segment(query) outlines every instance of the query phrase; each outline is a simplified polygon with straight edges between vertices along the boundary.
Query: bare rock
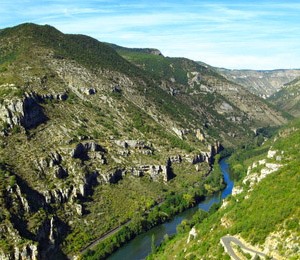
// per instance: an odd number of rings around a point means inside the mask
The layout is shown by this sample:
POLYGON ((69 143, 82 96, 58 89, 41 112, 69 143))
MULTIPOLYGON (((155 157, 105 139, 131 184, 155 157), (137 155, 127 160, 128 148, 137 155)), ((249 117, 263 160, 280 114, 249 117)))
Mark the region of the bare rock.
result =
POLYGON ((181 163, 182 162, 182 158, 181 155, 174 155, 176 156, 171 156, 169 159, 171 163, 181 163))
POLYGON ((39 105, 36 96, 27 94, 23 99, 11 100, 5 104, 0 107, 0 118, 9 125, 10 129, 11 128, 18 125, 22 126, 26 129, 31 129, 36 127, 42 123, 46 122, 48 118, 46 116, 43 111, 43 108, 39 105))
POLYGON ((89 158, 88 152, 92 151, 93 152, 100 152, 105 153, 105 149, 100 146, 101 145, 94 143, 96 142, 88 142, 86 143, 81 143, 77 144, 75 148, 72 150, 71 155, 72 158, 78 158, 82 160, 88 160, 89 158))
POLYGON ((197 129, 196 132, 196 138, 201 141, 201 142, 205 140, 205 136, 204 135, 200 130, 201 129, 197 129))
POLYGON ((197 231, 194 226, 190 231, 188 236, 187 243, 188 244, 191 240, 196 238, 197 236, 197 231))
POLYGON ((105 183, 114 184, 118 182, 118 181, 122 179, 123 175, 125 174, 125 170, 123 169, 116 169, 111 172, 104 174, 101 175, 105 183))

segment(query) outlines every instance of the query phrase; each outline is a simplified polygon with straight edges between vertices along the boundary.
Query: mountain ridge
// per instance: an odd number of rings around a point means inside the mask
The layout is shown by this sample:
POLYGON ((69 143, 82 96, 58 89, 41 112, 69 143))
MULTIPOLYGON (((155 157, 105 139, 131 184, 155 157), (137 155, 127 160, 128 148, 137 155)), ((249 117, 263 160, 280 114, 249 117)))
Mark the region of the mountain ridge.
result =
POLYGON ((223 68, 216 68, 217 71, 230 80, 235 82, 244 86, 251 92, 257 95, 266 99, 273 94, 278 91, 286 84, 292 81, 296 78, 300 76, 300 69, 286 69, 264 70, 251 70, 243 69, 239 70, 235 69, 231 70, 223 68))
POLYGON ((268 98, 269 101, 275 105, 280 109, 283 110, 297 118, 300 116, 299 110, 300 104, 300 91, 299 93, 300 85, 300 76, 292 81, 286 84, 277 92, 268 98))
MULTIPOLYGON (((46 259, 79 254, 80 250, 102 235, 133 218, 130 233, 126 229, 126 239, 122 238, 123 244, 128 238, 128 232, 132 236, 167 218, 163 212, 170 211, 168 217, 194 204, 196 200, 222 188, 222 179, 212 168, 215 156, 225 147, 232 147, 261 137, 255 135, 254 130, 272 125, 278 126, 286 122, 287 118, 278 110, 238 85, 227 80, 215 71, 187 59, 166 58, 156 52, 126 49, 128 55, 127 60, 106 44, 87 36, 63 34, 53 27, 30 24, 25 24, 0 31, 0 175, 1 180, 0 191, 0 229, 1 257, 5 259, 22 257, 46 259), (159 63, 161 71, 154 70, 159 63)), ((119 243, 114 241, 105 250, 109 251, 119 243)))

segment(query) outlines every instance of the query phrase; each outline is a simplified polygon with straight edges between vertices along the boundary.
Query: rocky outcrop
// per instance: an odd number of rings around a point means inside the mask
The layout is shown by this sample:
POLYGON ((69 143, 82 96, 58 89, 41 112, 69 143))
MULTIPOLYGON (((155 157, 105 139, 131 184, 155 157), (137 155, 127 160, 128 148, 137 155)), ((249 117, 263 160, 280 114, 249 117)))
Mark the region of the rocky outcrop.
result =
POLYGON ((181 92, 179 90, 173 87, 169 87, 169 89, 168 93, 173 96, 175 96, 179 94, 181 92))
POLYGON ((92 192, 93 187, 98 185, 99 183, 98 179, 99 175, 100 174, 96 171, 93 172, 85 174, 84 178, 83 191, 81 188, 81 195, 84 197, 91 194, 92 192))
POLYGON ((134 168, 131 169, 131 174, 134 176, 139 177, 147 175, 145 174, 149 175, 152 180, 157 181, 164 180, 162 181, 166 182, 173 178, 174 175, 172 170, 171 165, 172 164, 170 159, 168 159, 166 163, 166 165, 142 165, 138 167, 134 168))
POLYGON ((83 88, 79 89, 82 90, 80 91, 87 95, 95 95, 97 91, 95 88, 83 88))
POLYGON ((196 72, 189 72, 187 73, 188 81, 188 85, 192 87, 196 84, 196 85, 201 83, 201 76, 200 72, 194 71, 196 72))
POLYGON ((56 151, 51 153, 50 153, 48 157, 46 158, 42 158, 38 161, 36 163, 37 166, 40 171, 45 171, 47 167, 48 168, 51 168, 57 165, 61 165, 60 164, 62 161, 62 156, 56 151))
POLYGON ((130 154, 130 149, 141 153, 147 155, 152 155, 153 153, 153 151, 152 144, 142 140, 117 140, 113 141, 119 146, 126 149, 119 152, 124 154, 121 155, 125 156, 129 156, 130 154))
POLYGON ((119 146, 124 147, 122 148, 126 148, 143 149, 149 149, 151 148, 151 144, 149 144, 145 141, 141 140, 115 140, 115 143, 119 146))
POLYGON ((197 235, 197 231, 195 227, 193 227, 190 231, 188 236, 187 243, 187 244, 192 240, 196 238, 198 234, 197 235))
POLYGON ((48 174, 53 173, 53 175, 55 178, 62 179, 67 177, 68 175, 68 169, 64 167, 61 165, 62 161, 62 156, 57 151, 50 153, 46 158, 42 158, 38 161, 36 161, 37 170, 43 174, 48 174))
MULTIPOLYGON (((102 155, 106 152, 104 148, 103 148, 98 144, 94 142, 89 142, 85 143, 81 143, 77 144, 75 148, 71 151, 71 157, 73 158, 77 158, 83 160, 83 161, 88 160, 90 159, 89 154, 89 152, 97 152, 102 153, 102 155)), ((103 160, 102 162, 103 164, 105 163, 105 159, 104 157, 99 155, 98 157, 94 153, 94 157, 95 159, 97 158, 103 160)))
POLYGON ((63 188, 48 190, 44 191, 43 194, 45 201, 48 204, 55 203, 62 204, 60 203, 65 203, 74 199, 77 198, 77 194, 81 193, 79 187, 77 190, 74 186, 70 185, 72 186, 63 189, 63 188))
POLYGON ((162 178, 164 182, 170 181, 171 175, 170 167, 162 165, 153 165, 149 167, 149 172, 150 176, 154 181, 158 181, 162 178))
POLYGON ((30 129, 34 128, 43 123, 47 121, 47 117, 44 113, 43 109, 38 103, 36 96, 31 94, 27 94, 24 98, 20 99, 11 100, 0 107, 0 118, 11 128, 15 126, 21 126, 26 129, 30 129))
POLYGON ((55 166, 54 171, 54 177, 61 179, 66 178, 68 175, 68 171, 63 167, 59 165, 57 166, 55 166))
POLYGON ((69 95, 65 92, 61 92, 63 93, 45 94, 41 94, 43 95, 38 94, 34 94, 35 98, 38 99, 39 102, 45 102, 49 100, 50 101, 52 100, 63 101, 67 100, 68 96, 69 95))
MULTIPOLYGON (((248 167, 247 171, 247 175, 243 180, 243 184, 249 186, 248 192, 252 190, 254 186, 270 174, 274 173, 284 165, 276 163, 275 164, 274 159, 277 161, 281 161, 284 153, 274 150, 270 149, 267 154, 267 158, 266 159, 262 159, 254 162, 248 167)), ((236 195, 242 192, 243 192, 243 187, 238 186, 233 188, 232 195, 236 195)))
POLYGON ((114 85, 112 88, 112 92, 115 93, 121 94, 122 92, 122 90, 120 86, 118 85, 114 85))
POLYGON ((172 129, 177 136, 182 139, 183 139, 184 135, 188 134, 190 132, 189 129, 180 129, 176 127, 173 127, 172 129))
POLYGON ((22 193, 20 188, 18 184, 17 183, 12 186, 10 186, 7 188, 6 201, 7 207, 11 208, 15 207, 20 211, 26 212, 30 212, 31 210, 27 199, 25 195, 25 194, 22 193))
POLYGON ((161 56, 163 56, 163 55, 160 50, 151 48, 152 49, 148 49, 150 54, 161 56))
POLYGON ((38 258, 38 250, 37 245, 33 244, 28 244, 21 247, 15 246, 12 252, 6 253, 0 251, 0 259, 3 260, 21 260, 25 259, 32 260, 37 260, 38 258))
POLYGON ((188 159, 192 164, 196 164, 204 162, 209 163, 210 163, 211 159, 208 152, 202 152, 199 154, 194 156, 192 159, 188 158, 188 159))
POLYGON ((42 225, 39 228, 37 232, 36 239, 39 243, 38 249, 40 254, 38 255, 40 255, 39 259, 53 259, 53 255, 59 251, 59 245, 68 232, 68 226, 57 217, 53 215, 50 219, 46 219, 42 225))
POLYGON ((204 141, 205 140, 205 136, 204 135, 199 128, 198 130, 197 128, 196 133, 196 138, 201 141, 204 141))
POLYGON ((43 191, 43 195, 47 204, 56 203, 60 204, 62 203, 66 203, 70 201, 73 202, 77 197, 83 198, 92 193, 93 187, 99 184, 98 180, 99 174, 97 171, 90 173, 86 173, 83 178, 82 178, 73 185, 71 185, 65 188, 60 188, 49 190, 43 191))
POLYGON ((200 154, 195 155, 193 158, 189 158, 188 156, 187 160, 193 164, 197 164, 200 163, 205 162, 211 165, 212 163, 213 165, 215 155, 219 153, 219 152, 223 150, 223 146, 219 143, 221 142, 217 142, 213 145, 209 145, 208 147, 208 151, 201 151, 200 154))
POLYGON ((114 170, 104 174, 101 174, 102 180, 105 182, 103 183, 114 184, 118 182, 118 181, 122 179, 126 172, 124 169, 114 169, 114 170))
POLYGON ((171 163, 181 163, 182 162, 182 158, 181 155, 174 155, 176 156, 171 156, 169 159, 171 163))

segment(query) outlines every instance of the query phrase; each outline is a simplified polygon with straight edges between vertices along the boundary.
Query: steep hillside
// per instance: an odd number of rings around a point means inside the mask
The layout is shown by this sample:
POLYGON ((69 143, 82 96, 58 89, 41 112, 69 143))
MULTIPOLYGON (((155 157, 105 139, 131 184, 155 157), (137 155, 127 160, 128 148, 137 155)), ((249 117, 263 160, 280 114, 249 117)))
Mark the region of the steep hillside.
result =
POLYGON ((118 240, 114 238, 111 243, 99 246, 105 255, 135 235, 193 204, 198 200, 224 186, 221 177, 210 170, 215 156, 223 148, 221 144, 231 146, 253 139, 252 129, 272 125, 279 125, 287 120, 280 113, 241 87, 226 80, 215 72, 186 59, 171 59, 162 57, 156 50, 133 50, 144 57, 151 69, 143 69, 139 63, 122 58, 112 47, 86 36, 64 34, 50 26, 39 26, 31 23, 0 30, 0 197, 0 259, 34 258, 45 259, 64 259, 79 255, 91 244, 112 231, 121 229, 123 236, 118 240))
POLYGON ((194 188, 205 184, 213 157, 221 148, 220 143, 208 135, 204 138, 201 131, 202 125, 197 119, 197 115, 155 84, 147 74, 121 57, 112 49, 90 37, 79 35, 65 35, 50 26, 39 26, 32 24, 26 24, 0 31, 0 102, 1 136, 0 141, 1 175, 1 191, 0 258, 11 259, 24 255, 31 258, 47 259, 57 257, 66 258, 66 255, 78 254, 87 244, 134 218, 134 226, 141 222, 144 214, 173 194, 191 193, 195 198, 194 188), (177 137, 176 133, 180 132, 184 125, 184 138, 177 137))
POLYGON ((300 76, 300 70, 268 70, 264 71, 246 70, 231 70, 220 68, 215 68, 218 72, 229 80, 246 87, 249 91, 263 98, 267 98, 273 94, 278 91, 286 84, 292 81, 296 78, 300 76))
POLYGON ((293 81, 285 85, 282 89, 271 96, 268 100, 279 108, 287 112, 296 117, 300 117, 300 79, 298 78, 293 81))
POLYGON ((208 131, 213 132, 209 130, 215 125, 218 125, 219 132, 215 132, 216 136, 221 136, 222 139, 231 140, 232 136, 236 140, 246 137, 249 133, 249 129, 255 129, 259 126, 279 125, 285 121, 280 112, 273 109, 266 102, 249 92, 243 87, 228 80, 216 72, 216 70, 209 66, 199 64, 193 61, 183 58, 171 58, 162 56, 160 52, 150 54, 148 50, 123 48, 115 45, 111 45, 123 57, 144 70, 159 82, 161 88, 167 91, 171 94, 179 101, 184 103, 195 111, 202 119, 205 118, 204 124, 208 131))
POLYGON ((300 121, 298 120, 279 131, 277 136, 260 147, 235 154, 230 160, 231 167, 236 175, 244 176, 241 181, 236 183, 231 197, 225 200, 218 211, 209 216, 199 212, 192 223, 187 222, 182 224, 179 229, 180 233, 162 246, 156 254, 152 255, 149 259, 230 259, 230 255, 235 255, 241 259, 252 259, 254 251, 262 259, 298 259, 300 254, 299 244, 300 228, 299 224, 300 204, 299 194, 300 184, 299 161, 300 121), (247 169, 246 173, 242 172, 244 167, 247 169))

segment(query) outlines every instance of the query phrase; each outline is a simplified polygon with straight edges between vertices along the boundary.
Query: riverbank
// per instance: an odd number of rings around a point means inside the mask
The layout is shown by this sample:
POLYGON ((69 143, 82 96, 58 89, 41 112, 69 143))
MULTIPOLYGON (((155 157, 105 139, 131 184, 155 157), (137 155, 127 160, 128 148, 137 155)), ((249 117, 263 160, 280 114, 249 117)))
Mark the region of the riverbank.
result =
POLYGON ((107 259, 112 260, 124 259, 133 260, 143 259, 144 258, 151 253, 152 248, 151 247, 153 236, 154 238, 154 244, 157 246, 163 241, 166 236, 171 236, 177 233, 176 227, 185 219, 190 220, 196 212, 200 209, 207 211, 215 204, 218 203, 229 195, 230 195, 233 187, 233 182, 229 175, 228 168, 228 164, 226 163, 226 159, 222 159, 219 163, 222 173, 224 179, 226 184, 226 188, 222 190, 222 192, 215 193, 214 195, 207 197, 202 201, 194 207, 186 210, 178 214, 170 221, 157 226, 150 230, 138 236, 120 248, 107 259))
POLYGON ((200 186, 196 186, 191 190, 190 188, 180 193, 174 193, 164 199, 166 200, 157 205, 152 209, 142 214, 138 212, 136 214, 132 219, 121 226, 115 228, 91 243, 81 251, 84 259, 98 259, 105 258, 115 250, 135 237, 139 234, 146 232, 154 227, 170 220, 176 215, 189 208, 193 207, 208 196, 207 191, 204 187, 208 187, 214 190, 220 190, 223 184, 221 171, 219 169, 219 164, 214 170, 210 169, 208 173, 203 176, 205 176, 200 186))

